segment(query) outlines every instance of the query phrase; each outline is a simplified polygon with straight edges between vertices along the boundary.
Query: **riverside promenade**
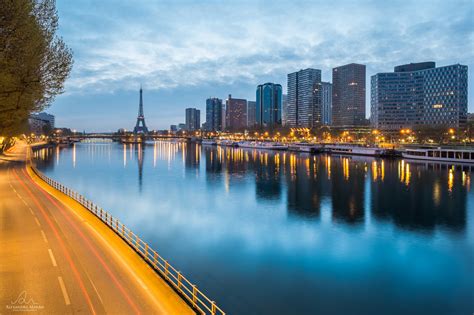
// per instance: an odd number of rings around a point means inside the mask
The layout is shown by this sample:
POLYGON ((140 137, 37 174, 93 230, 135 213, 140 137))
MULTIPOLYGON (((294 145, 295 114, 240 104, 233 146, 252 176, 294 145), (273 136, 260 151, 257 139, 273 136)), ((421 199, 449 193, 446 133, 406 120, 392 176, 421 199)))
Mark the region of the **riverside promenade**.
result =
POLYGON ((47 314, 196 314, 193 310, 129 245, 89 211, 77 202, 46 184, 27 167, 25 162, 27 145, 20 143, 0 158, 0 314, 20 313, 47 314))

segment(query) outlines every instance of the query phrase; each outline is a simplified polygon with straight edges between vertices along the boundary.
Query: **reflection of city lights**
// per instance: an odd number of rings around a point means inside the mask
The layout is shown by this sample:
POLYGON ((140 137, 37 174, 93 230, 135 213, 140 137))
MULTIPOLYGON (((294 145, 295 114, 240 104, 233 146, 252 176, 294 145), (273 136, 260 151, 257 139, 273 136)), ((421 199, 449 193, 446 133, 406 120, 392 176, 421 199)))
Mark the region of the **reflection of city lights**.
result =
POLYGON ((381 164, 381 179, 383 182, 384 178, 385 172, 384 162, 382 159, 381 164))
POLYGON ((374 160, 372 163, 372 177, 373 181, 376 181, 377 179, 377 162, 374 160))
POLYGON ((126 155, 127 151, 126 144, 123 144, 123 163, 124 167, 126 167, 127 161, 127 153, 126 155))
POLYGON ((407 162, 406 167, 405 183, 408 186, 409 185, 411 176, 410 166, 407 162))
POLYGON ((440 185, 438 181, 437 180, 434 184, 433 191, 433 199, 436 206, 439 206, 440 202, 441 190, 440 185))
POLYGON ((56 160, 58 166, 59 164, 59 152, 60 154, 59 146, 57 146, 56 149, 56 160))
POLYGON ((153 167, 156 167, 157 153, 157 144, 155 141, 154 146, 154 150, 153 154, 154 152, 153 159, 153 167))
POLYGON ((328 179, 329 181, 331 178, 331 157, 329 156, 327 156, 326 160, 326 164, 328 179))
POLYGON ((74 142, 73 147, 73 152, 72 156, 73 164, 73 168, 75 168, 76 164, 76 145, 74 142))
POLYGON ((466 187, 469 192, 470 186, 470 177, 469 173, 468 173, 464 171, 462 173, 462 185, 466 187))
POLYGON ((453 168, 451 168, 449 169, 448 178, 448 191, 451 192, 452 192, 452 190, 454 183, 454 179, 453 168))
POLYGON ((347 158, 343 158, 343 173, 344 179, 348 180, 349 178, 349 159, 347 158))

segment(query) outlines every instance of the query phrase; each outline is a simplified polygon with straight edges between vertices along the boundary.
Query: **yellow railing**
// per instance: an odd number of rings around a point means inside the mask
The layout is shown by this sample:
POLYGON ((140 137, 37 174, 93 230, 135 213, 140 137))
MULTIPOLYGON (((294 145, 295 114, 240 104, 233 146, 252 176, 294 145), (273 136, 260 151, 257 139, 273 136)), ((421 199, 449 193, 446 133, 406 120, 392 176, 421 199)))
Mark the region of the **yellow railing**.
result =
POLYGON ((198 311, 202 314, 221 315, 225 315, 224 311, 217 306, 215 302, 210 299, 175 268, 165 259, 161 256, 146 243, 116 218, 80 194, 50 178, 45 175, 32 166, 32 170, 44 181, 51 186, 77 201, 97 217, 123 239, 146 261, 178 292, 198 311))

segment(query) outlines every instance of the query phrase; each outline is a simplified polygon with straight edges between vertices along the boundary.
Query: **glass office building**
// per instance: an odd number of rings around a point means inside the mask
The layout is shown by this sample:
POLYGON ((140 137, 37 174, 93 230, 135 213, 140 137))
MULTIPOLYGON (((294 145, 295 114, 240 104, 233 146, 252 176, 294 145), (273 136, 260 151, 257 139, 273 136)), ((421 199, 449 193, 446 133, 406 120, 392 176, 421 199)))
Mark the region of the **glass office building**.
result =
POLYGON ((404 65, 395 67, 394 72, 386 73, 379 73, 371 77, 371 124, 376 128, 383 130, 397 130, 407 128, 416 129, 422 127, 441 127, 460 128, 464 127, 467 121, 467 112, 468 108, 467 99, 467 66, 458 64, 436 68, 435 62, 423 62, 404 65))
POLYGON ((206 101, 206 130, 209 131, 222 131, 223 124, 222 123, 222 110, 223 104, 221 99, 217 98, 208 98, 206 101))
POLYGON ((256 120, 256 125, 260 127, 267 127, 271 128, 276 126, 281 125, 282 99, 282 86, 279 84, 270 83, 266 83, 258 86, 256 92, 256 112, 255 116, 256 120))
POLYGON ((288 74, 288 88, 286 121, 286 125, 290 127, 306 127, 311 128, 321 123, 321 99, 320 94, 314 92, 318 84, 321 84, 321 70, 309 68, 288 74))

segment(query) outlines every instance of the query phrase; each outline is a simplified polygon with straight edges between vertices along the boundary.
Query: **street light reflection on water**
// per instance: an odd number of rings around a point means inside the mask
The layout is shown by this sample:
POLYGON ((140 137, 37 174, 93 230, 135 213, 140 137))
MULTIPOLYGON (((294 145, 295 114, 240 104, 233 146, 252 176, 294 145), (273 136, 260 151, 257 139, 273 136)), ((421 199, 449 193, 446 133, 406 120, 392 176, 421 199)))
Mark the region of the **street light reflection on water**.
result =
POLYGON ((376 314, 399 314, 467 313, 473 309, 474 275, 472 267, 474 263, 474 196, 470 189, 472 167, 403 160, 386 160, 367 157, 315 155, 196 145, 183 142, 160 141, 149 145, 102 143, 79 143, 72 148, 46 149, 35 152, 39 168, 49 176, 80 192, 109 211, 139 234, 230 314, 336 314, 345 313, 376 314))

